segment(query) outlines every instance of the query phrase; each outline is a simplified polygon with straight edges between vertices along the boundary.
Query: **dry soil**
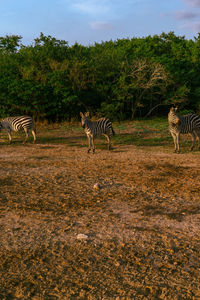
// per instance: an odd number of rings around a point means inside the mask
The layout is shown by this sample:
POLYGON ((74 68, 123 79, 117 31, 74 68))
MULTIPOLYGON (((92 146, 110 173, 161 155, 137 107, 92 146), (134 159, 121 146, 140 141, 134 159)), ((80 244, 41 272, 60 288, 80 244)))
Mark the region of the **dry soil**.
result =
POLYGON ((103 146, 96 150, 95 154, 87 154, 87 142, 84 135, 77 134, 73 137, 64 137, 70 140, 70 146, 66 143, 42 143, 22 145, 19 141, 9 145, 4 142, 0 148, 0 299, 149 299, 200 299, 200 152, 174 154, 172 147, 137 147, 133 145, 116 145, 110 152, 103 146))

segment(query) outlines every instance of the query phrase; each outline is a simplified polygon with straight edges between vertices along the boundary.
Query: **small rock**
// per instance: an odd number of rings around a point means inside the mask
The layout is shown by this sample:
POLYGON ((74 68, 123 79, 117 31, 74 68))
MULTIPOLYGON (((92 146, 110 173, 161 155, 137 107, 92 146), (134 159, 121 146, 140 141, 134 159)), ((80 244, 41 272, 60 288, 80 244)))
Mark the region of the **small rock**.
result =
POLYGON ((100 188, 100 184, 99 183, 95 183, 93 187, 95 189, 99 190, 100 188))
POLYGON ((88 239, 88 236, 84 234, 78 234, 77 237, 77 239, 81 240, 85 240, 88 239))

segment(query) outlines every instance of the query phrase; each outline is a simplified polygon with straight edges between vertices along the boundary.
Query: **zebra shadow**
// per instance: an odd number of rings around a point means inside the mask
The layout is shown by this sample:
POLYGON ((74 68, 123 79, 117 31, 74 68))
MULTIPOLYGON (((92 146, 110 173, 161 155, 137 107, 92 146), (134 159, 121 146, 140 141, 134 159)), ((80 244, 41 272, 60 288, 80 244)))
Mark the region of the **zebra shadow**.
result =
POLYGON ((66 145, 70 147, 85 147, 84 142, 84 136, 71 136, 63 137, 45 136, 41 136, 43 137, 38 137, 37 144, 42 144, 40 145, 49 144, 61 144, 66 145))
POLYGON ((165 135, 160 134, 157 136, 146 136, 146 134, 140 133, 120 133, 113 138, 114 144, 115 146, 122 145, 129 145, 145 147, 160 146, 168 145, 171 140, 171 138, 168 134, 167 136, 165 135))

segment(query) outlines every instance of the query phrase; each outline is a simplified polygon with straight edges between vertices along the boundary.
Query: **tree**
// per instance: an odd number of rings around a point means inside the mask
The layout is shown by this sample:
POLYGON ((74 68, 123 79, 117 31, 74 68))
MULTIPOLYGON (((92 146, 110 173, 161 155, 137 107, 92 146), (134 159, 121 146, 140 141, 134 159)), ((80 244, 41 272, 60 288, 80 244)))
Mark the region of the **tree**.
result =
POLYGON ((7 53, 16 53, 20 46, 20 42, 22 38, 21 36, 15 35, 7 35, 4 37, 0 37, 0 50, 7 53))
POLYGON ((134 60, 130 65, 126 62, 122 64, 122 69, 119 81, 118 97, 119 101, 123 102, 126 107, 126 110, 130 110, 131 114, 130 117, 133 119, 138 108, 141 108, 146 106, 150 108, 155 104, 156 99, 160 99, 165 94, 167 85, 169 83, 170 77, 167 73, 162 65, 158 63, 151 61, 147 59, 134 60))

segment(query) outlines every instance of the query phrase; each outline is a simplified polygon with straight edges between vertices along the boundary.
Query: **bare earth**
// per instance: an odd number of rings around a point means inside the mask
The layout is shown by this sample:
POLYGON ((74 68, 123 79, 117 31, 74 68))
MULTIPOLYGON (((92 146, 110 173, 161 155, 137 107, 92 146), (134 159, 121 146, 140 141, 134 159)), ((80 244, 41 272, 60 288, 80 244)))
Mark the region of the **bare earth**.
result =
POLYGON ((4 142, 0 148, 0 284, 0 299, 200 299, 200 152, 174 154, 172 143, 168 148, 160 147, 137 147, 133 145, 116 145, 109 153, 104 145, 96 150, 96 154, 87 154, 87 141, 85 136, 79 133, 72 137, 66 135, 66 143, 43 143, 22 145, 19 141, 9 145, 4 142), (71 144, 67 145, 68 137, 71 144), (97 188, 93 187, 97 183, 97 188))

